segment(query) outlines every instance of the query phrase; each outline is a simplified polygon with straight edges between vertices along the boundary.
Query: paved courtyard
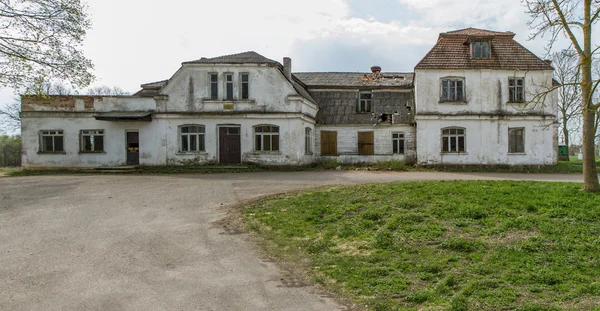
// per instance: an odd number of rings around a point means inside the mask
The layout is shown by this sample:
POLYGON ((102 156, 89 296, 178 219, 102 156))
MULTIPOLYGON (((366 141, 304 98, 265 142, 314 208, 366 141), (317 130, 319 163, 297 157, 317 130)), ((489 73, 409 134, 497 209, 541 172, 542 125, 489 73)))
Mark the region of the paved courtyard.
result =
POLYGON ((316 186, 379 182, 452 179, 514 179, 582 182, 582 175, 411 172, 412 173, 348 171, 183 175, 105 175, 9 177, 0 177, 0 309, 7 310, 345 310, 343 306, 302 282, 262 256, 247 234, 237 234, 216 223, 226 216, 228 205, 260 196, 316 186))

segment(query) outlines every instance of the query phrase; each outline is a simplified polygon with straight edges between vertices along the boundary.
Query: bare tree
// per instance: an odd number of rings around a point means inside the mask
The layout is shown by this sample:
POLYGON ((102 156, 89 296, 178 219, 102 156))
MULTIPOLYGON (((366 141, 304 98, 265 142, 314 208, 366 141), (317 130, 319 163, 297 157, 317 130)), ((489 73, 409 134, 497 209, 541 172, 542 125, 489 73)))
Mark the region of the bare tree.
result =
POLYGON ((93 79, 91 61, 85 58, 80 48, 87 31, 92 26, 86 11, 88 7, 79 0, 0 0, 0 85, 10 86, 16 89, 20 89, 25 86, 34 84, 34 80, 40 77, 65 80, 78 87, 86 87, 93 79))
POLYGON ((104 96, 121 96, 128 95, 130 94, 119 87, 116 86, 112 87, 105 85, 101 86, 99 86, 87 89, 87 95, 104 96))
POLYGON ((21 107, 20 100, 16 98, 13 101, 1 107, 0 108, 0 129, 8 133, 12 133, 20 129, 21 125, 21 119, 20 115, 21 107))
POLYGON ((583 151, 584 190, 591 192, 600 192, 600 185, 598 178, 595 160, 595 146, 594 141, 596 129, 595 124, 597 110, 600 106, 600 102, 593 102, 594 89, 598 86, 600 79, 594 82, 592 78, 592 64, 594 53, 597 49, 592 50, 592 27, 598 20, 600 13, 600 1, 594 0, 521 0, 527 6, 527 12, 531 17, 529 25, 532 30, 531 39, 546 35, 550 36, 548 52, 559 37, 566 37, 571 43, 578 56, 579 69, 581 73, 581 80, 579 84, 581 91, 581 108, 583 124, 583 135, 582 139, 583 151), (580 32, 581 36, 576 36, 580 32))
POLYGON ((558 90, 558 107, 562 133, 564 143, 567 147, 567 156, 569 155, 569 151, 571 131, 580 115, 581 94, 579 84, 581 78, 578 62, 578 56, 576 52, 570 49, 566 49, 552 54, 551 58, 555 69, 554 73, 554 77, 561 86, 558 90))

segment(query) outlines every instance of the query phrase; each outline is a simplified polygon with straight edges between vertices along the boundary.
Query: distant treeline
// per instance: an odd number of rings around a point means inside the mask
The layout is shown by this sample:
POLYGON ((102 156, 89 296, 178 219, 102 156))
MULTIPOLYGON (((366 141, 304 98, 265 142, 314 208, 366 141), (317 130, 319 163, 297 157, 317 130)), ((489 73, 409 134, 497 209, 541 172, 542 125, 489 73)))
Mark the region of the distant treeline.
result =
POLYGON ((0 167, 7 166, 21 166, 21 136, 0 136, 0 167))

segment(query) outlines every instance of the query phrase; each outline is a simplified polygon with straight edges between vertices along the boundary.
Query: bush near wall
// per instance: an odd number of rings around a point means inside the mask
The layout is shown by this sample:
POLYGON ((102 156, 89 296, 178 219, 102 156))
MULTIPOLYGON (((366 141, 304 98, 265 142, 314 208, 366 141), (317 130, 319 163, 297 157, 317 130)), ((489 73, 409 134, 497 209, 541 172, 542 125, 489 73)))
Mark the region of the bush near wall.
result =
POLYGON ((0 136, 0 167, 15 166, 21 166, 21 136, 4 136, 0 136))

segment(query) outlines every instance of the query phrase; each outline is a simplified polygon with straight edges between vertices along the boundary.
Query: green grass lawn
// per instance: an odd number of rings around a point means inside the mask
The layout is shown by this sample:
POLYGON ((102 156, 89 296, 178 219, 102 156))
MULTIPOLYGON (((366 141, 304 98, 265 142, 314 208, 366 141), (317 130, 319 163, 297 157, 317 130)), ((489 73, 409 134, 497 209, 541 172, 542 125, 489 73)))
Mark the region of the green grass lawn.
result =
POLYGON ((243 211, 248 227, 261 236, 267 251, 283 260, 295 262, 310 261, 309 271, 314 280, 330 290, 375 310, 600 310, 600 195, 581 192, 581 184, 502 181, 442 181, 385 184, 330 188, 283 196, 257 203, 243 211))

